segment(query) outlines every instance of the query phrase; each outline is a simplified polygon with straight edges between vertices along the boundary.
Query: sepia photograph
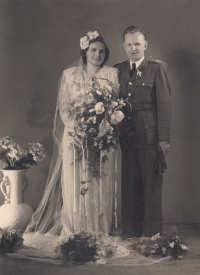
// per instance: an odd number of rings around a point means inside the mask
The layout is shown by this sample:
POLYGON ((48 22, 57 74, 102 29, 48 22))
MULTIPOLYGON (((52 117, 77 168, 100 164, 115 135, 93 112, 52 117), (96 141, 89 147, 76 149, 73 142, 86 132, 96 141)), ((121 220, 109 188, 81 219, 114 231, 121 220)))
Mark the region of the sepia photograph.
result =
POLYGON ((52 275, 56 274, 137 275, 196 275, 200 274, 200 179, 198 171, 200 164, 200 79, 198 75, 200 68, 200 35, 198 29, 200 22, 200 0, 6 0, 1 0, 0 5, 0 183, 0 275, 52 275))

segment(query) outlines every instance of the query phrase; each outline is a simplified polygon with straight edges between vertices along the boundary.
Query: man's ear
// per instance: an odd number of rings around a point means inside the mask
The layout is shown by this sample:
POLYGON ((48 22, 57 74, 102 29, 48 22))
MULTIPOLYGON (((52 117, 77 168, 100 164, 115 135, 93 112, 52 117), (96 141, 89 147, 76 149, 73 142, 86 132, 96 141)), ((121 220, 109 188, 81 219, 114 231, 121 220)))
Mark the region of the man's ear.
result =
POLYGON ((145 41, 145 51, 148 47, 148 43, 149 42, 145 41))

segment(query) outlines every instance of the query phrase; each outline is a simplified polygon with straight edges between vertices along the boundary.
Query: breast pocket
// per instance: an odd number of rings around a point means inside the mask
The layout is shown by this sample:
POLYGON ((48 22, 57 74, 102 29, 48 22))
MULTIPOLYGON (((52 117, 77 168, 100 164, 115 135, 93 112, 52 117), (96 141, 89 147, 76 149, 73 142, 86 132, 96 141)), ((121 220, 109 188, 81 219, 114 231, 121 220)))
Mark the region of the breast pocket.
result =
POLYGON ((140 81, 136 81, 135 86, 135 100, 138 101, 147 102, 151 102, 152 100, 153 95, 152 93, 154 84, 154 80, 138 80, 140 81))

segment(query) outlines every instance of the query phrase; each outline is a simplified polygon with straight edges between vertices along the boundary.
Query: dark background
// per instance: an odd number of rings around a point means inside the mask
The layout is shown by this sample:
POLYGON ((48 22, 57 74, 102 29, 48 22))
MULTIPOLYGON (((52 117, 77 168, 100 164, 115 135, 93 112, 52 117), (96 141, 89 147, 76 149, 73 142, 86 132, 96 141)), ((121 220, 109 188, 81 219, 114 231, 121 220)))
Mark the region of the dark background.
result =
MULTIPOLYGON (((126 59, 122 44, 122 33, 125 28, 131 25, 136 25, 144 29, 147 33, 149 46, 145 56, 164 61, 169 65, 169 75, 172 88, 172 104, 173 108, 171 150, 167 157, 168 169, 165 175, 163 193, 163 213, 165 222, 200 222, 200 181, 199 177, 200 165, 200 81, 198 76, 200 71, 200 36, 199 32, 200 18, 200 0, 194 0, 105 0, 84 0, 80 1, 58 0, 1 0, 0 7, 0 137, 11 136, 25 148, 30 139, 44 144, 47 158, 36 167, 32 167, 27 173, 29 184, 26 194, 26 202, 34 208, 37 206, 43 192, 48 171, 52 147, 52 127, 56 101, 58 80, 63 70, 79 57, 79 39, 90 30, 97 30, 103 35, 111 52, 109 62, 110 66, 126 59)), ((3 204, 3 195, 0 193, 0 204, 3 204)))

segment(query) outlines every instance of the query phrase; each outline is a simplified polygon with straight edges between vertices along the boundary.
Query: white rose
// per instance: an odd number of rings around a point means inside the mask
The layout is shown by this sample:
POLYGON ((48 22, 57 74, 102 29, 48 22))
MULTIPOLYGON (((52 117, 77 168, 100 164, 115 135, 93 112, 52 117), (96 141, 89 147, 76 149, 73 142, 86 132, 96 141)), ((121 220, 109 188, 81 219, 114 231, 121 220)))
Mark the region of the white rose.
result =
POLYGON ((124 115, 122 111, 118 110, 119 111, 114 111, 112 115, 111 113, 110 120, 110 122, 113 124, 117 124, 122 121, 122 120, 124 117, 124 115))
POLYGON ((94 125, 96 122, 96 116, 93 116, 89 118, 88 121, 88 122, 92 122, 94 125))
POLYGON ((87 36, 89 37, 89 41, 90 40, 96 39, 99 35, 100 34, 96 31, 89 31, 87 34, 87 36))
POLYGON ((98 102, 95 106, 95 110, 97 114, 101 114, 104 113, 105 109, 104 108, 104 104, 102 102, 98 102))
POLYGON ((174 248, 174 242, 168 244, 171 246, 169 247, 174 248))
POLYGON ((87 36, 85 36, 81 38, 80 41, 80 48, 84 50, 88 48, 89 46, 89 41, 87 36))
POLYGON ((183 244, 180 244, 180 245, 184 252, 185 251, 189 251, 188 247, 183 244))
POLYGON ((80 120, 81 124, 82 123, 86 120, 85 119, 83 116, 80 120))
POLYGON ((118 106, 118 102, 114 101, 112 101, 111 104, 112 107, 114 107, 118 106))
POLYGON ((98 95, 102 95, 102 92, 98 90, 96 90, 96 92, 98 95))

